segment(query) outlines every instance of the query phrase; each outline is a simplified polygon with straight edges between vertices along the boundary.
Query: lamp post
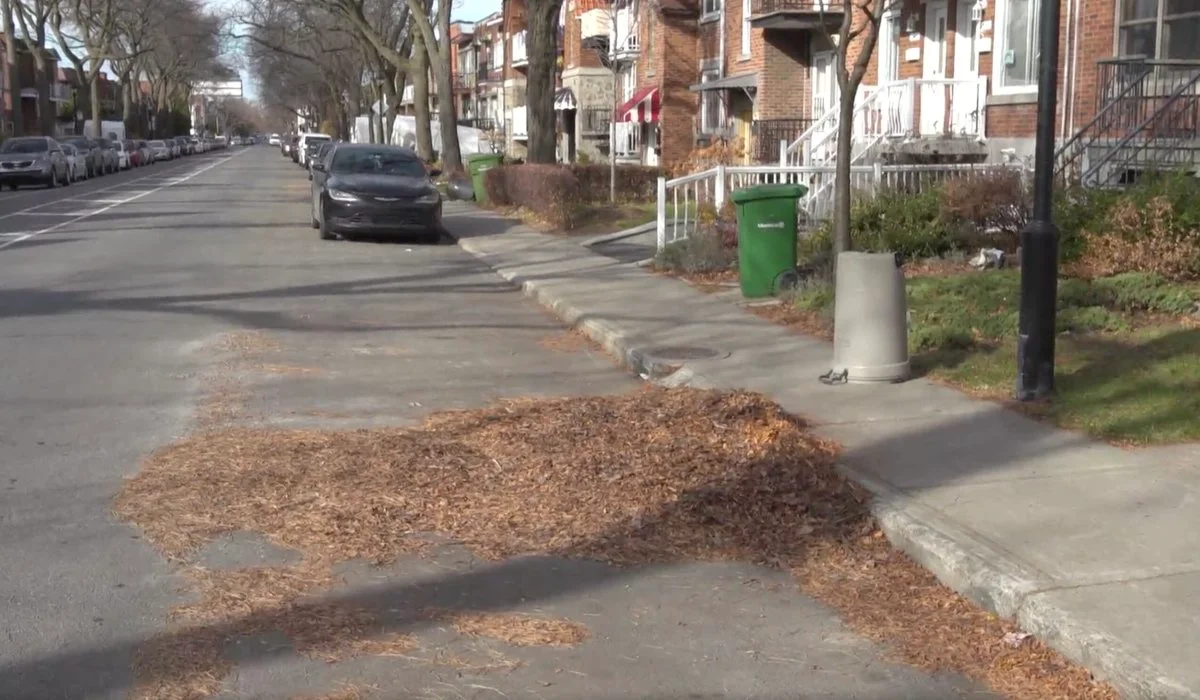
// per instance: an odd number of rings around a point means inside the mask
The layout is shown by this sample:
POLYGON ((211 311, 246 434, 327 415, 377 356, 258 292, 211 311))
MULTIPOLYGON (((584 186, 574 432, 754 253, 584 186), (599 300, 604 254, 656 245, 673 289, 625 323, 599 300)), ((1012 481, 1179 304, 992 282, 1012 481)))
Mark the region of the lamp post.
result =
POLYGON ((1021 287, 1017 357, 1018 367, 1016 397, 1021 401, 1049 398, 1055 391, 1054 367, 1058 260, 1058 229, 1052 219, 1055 138, 1054 129, 1058 73, 1060 0, 1041 0, 1038 22, 1039 44, 1038 91, 1032 219, 1021 233, 1021 287))

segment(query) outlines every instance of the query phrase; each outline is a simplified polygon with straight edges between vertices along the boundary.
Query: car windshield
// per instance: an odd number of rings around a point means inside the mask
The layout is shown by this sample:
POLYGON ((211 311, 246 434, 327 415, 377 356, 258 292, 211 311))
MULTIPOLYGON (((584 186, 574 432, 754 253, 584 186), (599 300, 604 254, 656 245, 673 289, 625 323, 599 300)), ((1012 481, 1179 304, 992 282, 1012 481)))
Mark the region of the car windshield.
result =
POLYGON ((150 141, 149 144, 152 147, 160 148, 165 147, 165 143, 159 139, 154 141, 150 141))
POLYGON ((338 150, 334 155, 331 172, 343 174, 380 174, 423 178, 427 176, 426 168, 421 161, 405 153, 387 150, 356 149, 338 150))
POLYGON ((5 141, 0 148, 0 152, 7 153, 34 153, 45 152, 49 150, 47 142, 43 139, 27 139, 16 138, 5 141))
POLYGON ((67 142, 81 149, 90 149, 90 145, 86 139, 78 138, 73 139, 69 139, 67 142))

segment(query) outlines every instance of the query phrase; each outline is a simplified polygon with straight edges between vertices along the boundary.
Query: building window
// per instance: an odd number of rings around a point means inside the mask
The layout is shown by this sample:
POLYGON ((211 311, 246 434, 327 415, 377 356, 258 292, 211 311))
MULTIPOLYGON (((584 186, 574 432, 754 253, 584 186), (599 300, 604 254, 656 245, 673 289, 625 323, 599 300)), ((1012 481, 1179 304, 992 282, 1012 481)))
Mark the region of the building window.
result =
POLYGON ((620 102, 623 103, 633 98, 636 87, 636 65, 628 65, 621 70, 620 77, 621 91, 620 102))
POLYGON ((1124 56, 1144 56, 1151 59, 1168 60, 1194 60, 1200 57, 1200 3, 1195 0, 1122 0, 1120 23, 1120 54, 1124 56))
POLYGON ((703 0, 702 7, 702 15, 707 16, 720 13, 722 9, 723 0, 703 0))
POLYGON ((1029 88, 1037 86, 1038 52, 1037 21, 1041 0, 1009 0, 1006 4, 1004 23, 1004 47, 1000 54, 999 86, 1003 88, 1029 88))
MULTIPOLYGON (((704 90, 701 94, 701 133, 710 134, 718 130, 722 123, 722 102, 719 90, 704 90)), ((701 83, 705 83, 719 79, 719 70, 714 70, 703 71, 701 83)))
POLYGON ((751 50, 751 29, 750 18, 752 13, 751 0, 743 0, 742 5, 741 40, 741 55, 744 57, 749 57, 751 50))
POLYGON ((885 15, 882 19, 881 35, 883 44, 880 53, 880 63, 879 70, 881 83, 896 81, 899 77, 898 73, 900 62, 901 18, 897 12, 885 15))

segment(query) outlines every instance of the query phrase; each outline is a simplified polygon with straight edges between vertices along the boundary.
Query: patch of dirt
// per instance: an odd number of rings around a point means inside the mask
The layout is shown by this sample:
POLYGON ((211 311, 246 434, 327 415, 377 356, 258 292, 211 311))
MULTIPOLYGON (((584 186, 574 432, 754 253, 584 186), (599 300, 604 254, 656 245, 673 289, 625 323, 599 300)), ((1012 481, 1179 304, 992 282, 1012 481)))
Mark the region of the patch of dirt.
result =
POLYGON ((819 312, 803 310, 786 303, 772 305, 750 306, 746 308, 750 312, 773 323, 780 324, 799 332, 822 339, 832 341, 834 333, 833 323, 831 319, 819 312))
MULTIPOLYGON (((968 263, 966 259, 954 259, 928 258, 905 261, 901 269, 906 278, 929 277, 943 277, 977 272, 968 263)), ((1005 257, 1011 259, 1011 254, 1005 257)))
MULTIPOLYGON (((809 433, 805 422, 754 393, 648 388, 623 396, 507 401, 483 410, 439 413, 417 429, 318 431, 229 429, 182 441, 153 455, 117 498, 114 510, 169 556, 182 559, 219 533, 235 530, 259 531, 278 545, 303 550, 313 561, 332 562, 360 558, 381 564, 428 546, 421 533, 436 532, 452 537, 486 560, 535 553, 635 564, 684 560, 740 560, 789 569, 808 593, 838 609, 855 631, 887 643, 897 658, 929 672, 957 671, 1018 700, 1066 697, 1093 700, 1116 699, 1115 692, 1034 639, 1011 648, 1003 640, 1017 628, 974 607, 890 546, 868 511, 868 494, 836 472, 837 447, 809 433)), ((367 613, 295 601, 247 619, 284 631, 302 652, 329 659, 356 652, 355 645, 379 632, 367 613)), ((481 618, 458 614, 466 632, 493 630, 516 643, 582 633, 570 625, 551 634, 545 623, 481 618)), ((277 579, 286 597, 322 583, 318 575, 277 579)), ((230 608, 258 605, 253 600, 221 604, 230 608)))
POLYGON ((573 328, 548 335, 539 340, 539 346, 552 352, 573 353, 589 350, 600 350, 600 346, 596 343, 581 330, 573 328))
POLYGON ((256 369, 261 372, 274 375, 293 376, 307 376, 324 375, 329 372, 321 368, 281 364, 261 364, 256 369))
POLYGON ((471 637, 489 637, 512 646, 574 647, 589 637, 589 630, 583 625, 568 620, 537 617, 526 615, 495 613, 473 613, 454 611, 445 611, 437 614, 439 618, 448 619, 459 633, 471 637))
POLYGON ((249 330, 223 334, 217 342, 216 347, 219 351, 235 355, 241 358, 255 357, 275 352, 280 349, 278 342, 265 332, 256 330, 249 330))

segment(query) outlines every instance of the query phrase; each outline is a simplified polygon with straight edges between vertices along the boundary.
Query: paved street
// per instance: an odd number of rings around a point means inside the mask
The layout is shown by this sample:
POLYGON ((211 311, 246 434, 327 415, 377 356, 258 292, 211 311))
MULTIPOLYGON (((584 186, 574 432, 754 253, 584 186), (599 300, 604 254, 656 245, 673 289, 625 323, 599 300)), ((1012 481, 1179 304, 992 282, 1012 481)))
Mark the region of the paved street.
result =
MULTIPOLYGON (((574 346, 555 320, 449 240, 438 246, 321 241, 310 227, 305 173, 272 148, 258 147, 193 157, 59 189, 0 193, 0 630, 0 699, 125 698, 133 688, 132 658, 138 644, 167 627, 169 610, 187 598, 175 566, 109 513, 113 496, 146 455, 219 419, 257 426, 347 427, 411 423, 433 410, 479 407, 496 398, 621 392, 635 388, 636 380, 587 346, 574 346), (255 344, 276 347, 269 362, 245 360, 255 344)), ((459 668, 418 659, 362 657, 335 664, 301 657, 275 637, 244 639, 225 650, 235 669, 224 679, 225 697, 283 698, 329 692, 346 680, 376 687, 381 698, 921 698, 984 697, 982 692, 958 678, 932 677, 886 661, 880 649, 847 631, 828 610, 797 593, 787 576, 744 565, 699 564, 620 571, 596 564, 535 559, 487 564, 450 544, 383 569, 348 566, 340 594, 395 608, 403 590, 462 605, 558 614, 589 626, 592 637, 576 648, 514 648, 462 638, 434 622, 412 630, 424 648, 521 662, 501 669, 459 668)), ((288 555, 249 534, 225 537, 203 550, 198 562, 213 569, 276 563, 288 555)), ((465 207, 448 203, 447 216, 463 216, 465 207)))

